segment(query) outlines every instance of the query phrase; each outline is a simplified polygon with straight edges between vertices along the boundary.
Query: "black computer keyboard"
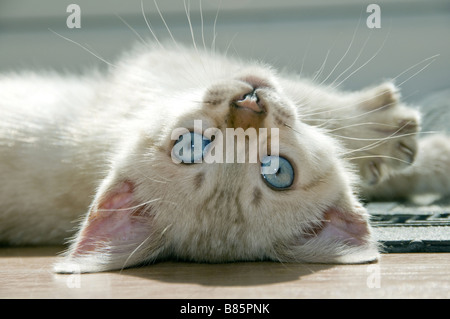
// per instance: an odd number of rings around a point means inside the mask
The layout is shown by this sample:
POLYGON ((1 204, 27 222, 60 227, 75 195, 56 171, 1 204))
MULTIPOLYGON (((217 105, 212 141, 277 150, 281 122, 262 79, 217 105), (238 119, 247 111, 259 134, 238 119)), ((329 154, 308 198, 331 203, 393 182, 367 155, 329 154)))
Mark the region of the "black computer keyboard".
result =
POLYGON ((369 203, 367 208, 371 215, 371 222, 375 237, 381 245, 381 251, 385 253, 437 252, 450 252, 450 206, 444 205, 434 205, 418 206, 410 204, 392 203, 369 203))

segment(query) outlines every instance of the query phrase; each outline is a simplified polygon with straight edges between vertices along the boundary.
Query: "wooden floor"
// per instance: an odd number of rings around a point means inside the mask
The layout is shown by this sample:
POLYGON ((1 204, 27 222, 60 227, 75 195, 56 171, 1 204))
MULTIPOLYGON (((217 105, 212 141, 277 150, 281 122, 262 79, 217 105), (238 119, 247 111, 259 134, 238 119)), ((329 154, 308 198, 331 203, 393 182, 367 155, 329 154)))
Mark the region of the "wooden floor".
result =
POLYGON ((0 298, 181 298, 185 299, 208 298, 441 298, 450 298, 450 254, 391 254, 383 255, 380 263, 365 265, 328 265, 306 264, 284 264, 268 262, 259 262, 220 264, 204 264, 165 262, 141 268, 124 270, 120 272, 89 274, 60 275, 52 273, 52 265, 56 259, 55 255, 60 251, 61 247, 48 247, 44 248, 0 248, 0 298))

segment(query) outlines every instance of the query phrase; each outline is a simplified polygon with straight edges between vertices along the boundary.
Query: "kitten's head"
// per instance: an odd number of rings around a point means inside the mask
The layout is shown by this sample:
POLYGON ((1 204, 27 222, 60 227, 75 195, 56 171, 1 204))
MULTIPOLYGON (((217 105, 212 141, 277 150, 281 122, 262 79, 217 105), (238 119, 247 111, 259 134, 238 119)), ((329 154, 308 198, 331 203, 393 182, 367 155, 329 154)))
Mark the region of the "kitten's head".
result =
POLYGON ((341 157, 341 151, 337 142, 318 129, 302 122, 299 108, 290 100, 277 80, 277 76, 269 68, 237 64, 188 88, 171 94, 165 93, 152 100, 133 122, 133 133, 127 134, 112 161, 110 173, 100 186, 80 231, 70 249, 67 259, 55 267, 58 272, 97 271, 122 268, 166 258, 172 258, 204 262, 224 262, 242 260, 275 260, 293 262, 348 263, 368 262, 378 258, 378 252, 371 236, 367 212, 358 202, 353 192, 353 175, 341 157))

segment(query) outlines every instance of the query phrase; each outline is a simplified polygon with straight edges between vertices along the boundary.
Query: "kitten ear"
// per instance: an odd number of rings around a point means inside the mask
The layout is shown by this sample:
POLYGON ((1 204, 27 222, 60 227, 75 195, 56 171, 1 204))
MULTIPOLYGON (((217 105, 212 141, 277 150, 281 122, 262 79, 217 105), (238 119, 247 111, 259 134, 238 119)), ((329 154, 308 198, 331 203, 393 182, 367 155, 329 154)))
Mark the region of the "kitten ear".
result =
POLYGON ((151 250, 149 246, 155 245, 153 238, 153 219, 152 208, 147 205, 139 205, 135 195, 135 185, 131 181, 125 180, 114 184, 98 194, 74 242, 69 250, 69 254, 64 261, 57 264, 54 268, 56 272, 92 272, 119 269, 140 263, 151 257, 151 250), (146 248, 144 252, 142 245, 146 248))
POLYGON ((359 105, 364 109, 369 111, 383 108, 387 108, 395 105, 399 102, 400 94, 398 88, 391 82, 386 82, 372 88, 366 89, 359 93, 361 95, 359 105))
POLYGON ((330 254, 331 258, 336 262, 341 263, 357 263, 370 262, 378 259, 379 255, 377 246, 372 236, 367 214, 364 208, 360 207, 354 209, 360 212, 344 212, 335 208, 331 208, 326 211, 323 216, 323 222, 322 227, 317 234, 317 240, 327 243, 335 243, 330 247, 335 247, 336 251, 341 252, 341 254, 330 254))
POLYGON ((320 220, 320 223, 315 225, 312 229, 307 230, 305 235, 301 237, 299 242, 289 247, 288 254, 284 253, 288 261, 292 260, 292 256, 296 256, 293 261, 301 261, 321 263, 363 263, 375 261, 379 258, 379 254, 377 245, 372 236, 367 214, 363 207, 357 207, 350 213, 334 208, 330 208, 326 210, 320 220))

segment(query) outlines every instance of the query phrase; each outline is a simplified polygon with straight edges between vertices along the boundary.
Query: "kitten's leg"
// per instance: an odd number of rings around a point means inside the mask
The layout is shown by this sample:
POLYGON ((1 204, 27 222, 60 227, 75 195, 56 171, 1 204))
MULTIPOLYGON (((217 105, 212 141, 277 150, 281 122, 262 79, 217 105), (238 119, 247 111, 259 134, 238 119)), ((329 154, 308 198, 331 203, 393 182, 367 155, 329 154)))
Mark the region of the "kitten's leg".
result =
POLYGON ((414 161, 417 145, 416 136, 419 130, 420 117, 419 112, 400 103, 400 96, 395 86, 388 82, 375 87, 352 93, 333 91, 323 87, 302 87, 299 83, 289 86, 288 89, 293 89, 288 94, 292 95, 294 101, 298 101, 299 116, 308 124, 325 128, 329 134, 339 140, 345 147, 344 157, 354 164, 359 173, 363 185, 369 187, 377 185, 396 172, 407 167, 414 161))
POLYGON ((372 187, 364 187, 365 196, 369 199, 376 199, 389 200, 394 199, 409 198, 415 195, 428 194, 444 196, 450 195, 450 137, 441 134, 430 136, 419 140, 417 157, 413 164, 404 170, 398 171, 382 182, 372 187))
POLYGON ((354 111, 342 121, 342 127, 333 131, 342 141, 349 150, 344 156, 357 165, 364 189, 374 187, 394 175, 410 166, 414 162, 417 151, 417 134, 420 128, 420 116, 418 111, 408 107, 401 102, 396 88, 390 83, 385 83, 373 89, 362 91, 360 97, 356 96, 355 101, 356 106, 354 111))

